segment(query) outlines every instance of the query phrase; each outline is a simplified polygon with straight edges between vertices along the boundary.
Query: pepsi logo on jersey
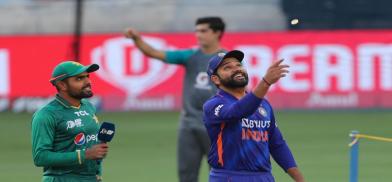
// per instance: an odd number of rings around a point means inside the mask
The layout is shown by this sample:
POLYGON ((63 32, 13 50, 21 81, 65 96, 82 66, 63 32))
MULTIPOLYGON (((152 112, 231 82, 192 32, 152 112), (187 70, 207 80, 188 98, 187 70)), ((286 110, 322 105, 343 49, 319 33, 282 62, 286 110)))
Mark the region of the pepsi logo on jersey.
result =
POLYGON ((76 135, 74 139, 74 143, 77 145, 81 145, 85 144, 85 137, 84 133, 80 133, 76 135))
POLYGON ((86 143, 90 143, 88 142, 92 141, 98 142, 98 139, 97 134, 93 135, 87 135, 87 137, 84 133, 80 133, 76 135, 74 139, 74 143, 77 145, 84 145, 86 143))

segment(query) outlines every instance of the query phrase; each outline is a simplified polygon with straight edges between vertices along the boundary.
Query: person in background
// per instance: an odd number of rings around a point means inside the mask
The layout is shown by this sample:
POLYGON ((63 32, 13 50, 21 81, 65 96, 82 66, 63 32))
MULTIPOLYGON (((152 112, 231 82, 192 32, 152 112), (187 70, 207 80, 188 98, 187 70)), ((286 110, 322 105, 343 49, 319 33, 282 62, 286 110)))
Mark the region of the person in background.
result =
POLYGON ((162 50, 157 50, 144 41, 138 32, 133 28, 129 28, 125 30, 125 36, 132 39, 136 47, 140 50, 147 56, 160 60, 166 63, 180 65, 185 68, 185 76, 183 84, 182 99, 182 109, 178 132, 177 159, 179 182, 197 182, 202 159, 208 153, 209 147, 209 142, 208 135, 202 121, 202 105, 208 98, 215 94, 216 90, 214 86, 209 81, 208 76, 205 70, 208 64, 208 60, 213 56, 220 52, 224 52, 219 41, 222 39, 225 29, 225 24, 221 17, 201 17, 196 20, 195 27, 195 34, 198 44, 198 48, 194 49, 187 49, 170 51, 162 50))

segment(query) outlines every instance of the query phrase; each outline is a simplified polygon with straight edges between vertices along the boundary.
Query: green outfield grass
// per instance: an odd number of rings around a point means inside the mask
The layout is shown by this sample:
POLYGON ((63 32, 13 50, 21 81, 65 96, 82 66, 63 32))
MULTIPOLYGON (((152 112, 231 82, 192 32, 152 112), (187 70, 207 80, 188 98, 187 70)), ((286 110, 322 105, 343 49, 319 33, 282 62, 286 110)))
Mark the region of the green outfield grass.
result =
MULTIPOLYGON (((349 160, 348 135, 350 130, 356 129, 362 133, 387 137, 392 137, 392 111, 277 111, 278 123, 295 156, 298 163, 308 182, 348 182, 349 160)), ((99 113, 100 120, 110 120, 116 123, 116 135, 111 144, 110 153, 104 163, 104 182, 127 182, 131 181, 144 182, 176 182, 176 143, 178 112, 131 112, 129 113, 99 113)), ((30 123, 31 113, 16 114, 8 113, 0 113, 0 140, 1 144, 0 157, 0 175, 1 181, 23 182, 28 181, 40 181, 42 169, 34 166, 31 157, 30 130, 30 123)), ((392 143, 373 141, 362 139, 360 145, 360 181, 367 182, 384 182, 392 180, 392 173, 389 172, 392 167, 392 159, 390 155, 392 148, 392 143)), ((275 164, 273 170, 277 182, 291 181, 287 175, 275 164)), ((207 182, 208 168, 205 161, 201 170, 200 182, 207 182)))

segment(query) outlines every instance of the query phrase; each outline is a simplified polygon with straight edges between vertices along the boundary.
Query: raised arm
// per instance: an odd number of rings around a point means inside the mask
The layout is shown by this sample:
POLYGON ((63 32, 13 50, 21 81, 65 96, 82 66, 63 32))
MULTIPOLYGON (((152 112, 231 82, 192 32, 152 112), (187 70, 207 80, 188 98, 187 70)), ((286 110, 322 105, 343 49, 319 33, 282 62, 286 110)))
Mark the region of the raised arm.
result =
POLYGON ((158 50, 154 48, 144 41, 138 31, 132 28, 127 28, 124 33, 125 37, 129 38, 133 40, 136 46, 141 51, 147 56, 163 61, 165 61, 166 57, 166 53, 164 51, 158 50))

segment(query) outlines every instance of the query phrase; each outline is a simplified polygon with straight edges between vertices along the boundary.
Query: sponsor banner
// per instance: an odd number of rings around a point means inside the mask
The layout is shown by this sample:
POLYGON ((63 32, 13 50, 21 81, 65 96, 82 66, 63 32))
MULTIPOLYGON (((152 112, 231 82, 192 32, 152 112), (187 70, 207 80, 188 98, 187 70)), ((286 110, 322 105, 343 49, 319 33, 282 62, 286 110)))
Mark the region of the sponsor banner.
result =
MULTIPOLYGON (((34 112, 44 105, 48 103, 54 99, 55 98, 51 96, 47 97, 33 96, 35 97, 26 96, 22 96, 20 97, 7 98, 5 97, 0 97, 0 112, 9 110, 15 112, 34 112)), ((102 104, 102 100, 100 96, 95 96, 97 97, 90 98, 89 100, 97 109, 101 109, 102 104)))
MULTIPOLYGON (((227 50, 238 49, 245 52, 244 64, 248 70, 250 81, 249 88, 253 88, 261 79, 269 65, 274 61, 283 58, 286 64, 290 64, 290 74, 272 87, 267 95, 276 108, 392 108, 391 98, 392 94, 392 31, 294 31, 296 32, 238 33, 226 33, 223 39, 223 45, 227 50)), ((121 34, 89 34, 82 37, 81 63, 85 64, 98 63, 102 68, 92 75, 93 89, 100 102, 99 107, 104 110, 172 110, 181 108, 181 95, 184 70, 181 66, 165 64, 160 61, 146 57, 136 48, 131 40, 123 38, 121 34)), ((28 105, 35 105, 32 98, 51 98, 56 92, 55 88, 49 84, 52 68, 62 60, 70 60, 72 55, 72 35, 41 35, 39 36, 7 36, 0 37, 0 107, 25 110, 33 106, 15 107, 20 103, 28 105), (19 101, 28 98, 28 102, 19 101)), ((157 49, 172 50, 196 47, 196 41, 192 33, 179 33, 165 34, 143 34, 145 40, 157 49)))

